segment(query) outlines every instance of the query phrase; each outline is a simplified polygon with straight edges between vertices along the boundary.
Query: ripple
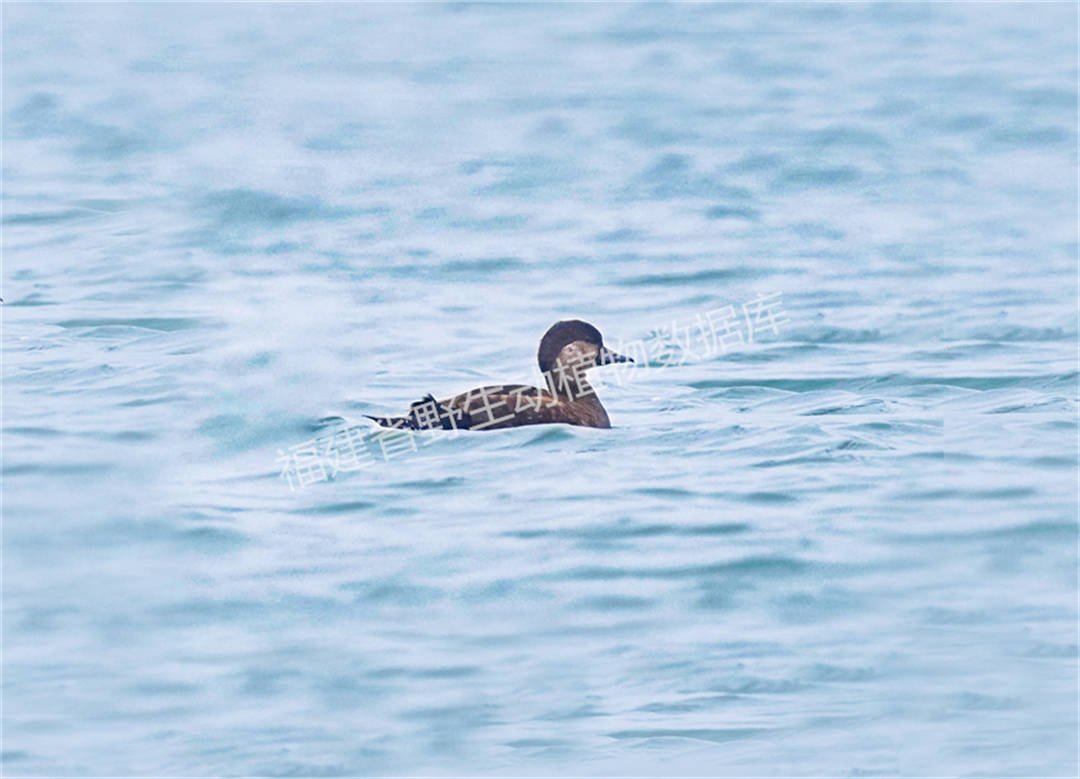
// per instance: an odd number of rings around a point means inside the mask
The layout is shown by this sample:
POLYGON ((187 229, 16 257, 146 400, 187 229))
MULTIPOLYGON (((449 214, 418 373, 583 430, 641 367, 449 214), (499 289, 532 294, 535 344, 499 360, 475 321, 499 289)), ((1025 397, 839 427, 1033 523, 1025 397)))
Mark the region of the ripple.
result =
POLYGON ((197 527, 180 532, 178 539, 186 547, 203 552, 216 553, 231 551, 248 544, 250 540, 245 534, 229 528, 221 527, 197 527))
POLYGON ((503 532, 504 536, 524 539, 539 538, 595 539, 610 540, 666 536, 721 536, 746 532, 752 527, 746 523, 718 523, 706 525, 688 525, 616 523, 604 525, 588 525, 581 527, 550 529, 531 529, 503 532))
POLYGON ((197 318, 181 318, 95 318, 64 320, 56 323, 59 327, 68 328, 89 328, 112 327, 134 328, 170 332, 218 326, 214 321, 197 318))
POLYGON ((749 266, 742 266, 731 268, 719 268, 688 273, 672 273, 648 274, 620 279, 617 284, 621 286, 635 287, 644 286, 680 286, 715 281, 727 281, 741 279, 760 278, 772 275, 774 271, 764 268, 756 268, 749 266))
POLYGON ((613 595, 602 595, 583 598, 576 601, 573 607, 579 609, 590 611, 609 612, 642 609, 651 606, 651 601, 642 597, 613 595))
POLYGON ((862 172, 854 166, 835 166, 837 167, 803 168, 789 168, 773 181, 773 188, 782 191, 798 191, 819 188, 833 188, 849 186, 859 181, 862 177, 862 172))
POLYGON ((706 218, 713 220, 726 219, 737 219, 751 221, 757 221, 761 215, 757 209, 739 206, 714 206, 706 209, 705 214, 706 218))
POLYGON ((618 731, 607 733, 608 737, 618 739, 641 739, 645 740, 674 738, 723 743, 762 735, 771 731, 759 728, 731 728, 729 729, 638 729, 618 731))
POLYGON ((347 501, 347 502, 319 504, 315 506, 293 509, 291 513, 303 515, 320 515, 349 514, 356 513, 368 510, 378 505, 377 503, 366 501, 347 501))
POLYGON ((565 427, 560 425, 551 427, 530 438, 530 439, 519 446, 523 447, 529 447, 576 440, 575 434, 565 427))
POLYGON ((1063 145, 1071 142, 1074 136, 1072 132, 1062 127, 1035 127, 1015 126, 997 130, 990 133, 986 138, 990 143, 1014 148, 1033 147, 1052 145, 1063 145))
POLYGON ((879 133, 863 128, 847 125, 838 125, 809 133, 807 137, 807 144, 813 147, 823 148, 840 147, 856 147, 885 148, 890 146, 889 142, 879 133))
POLYGON ((357 600, 381 604, 406 607, 422 607, 444 598, 445 594, 439 588, 423 585, 412 584, 404 581, 384 580, 365 580, 345 583, 339 587, 345 591, 354 593, 357 600))
POLYGON ((816 326, 785 331, 785 340, 794 341, 803 341, 809 343, 834 344, 854 344, 875 343, 884 340, 880 330, 874 329, 852 329, 822 326, 816 326))
POLYGON ((593 580, 600 581, 623 579, 690 579, 722 575, 761 577, 784 577, 797 575, 817 566, 795 558, 773 556, 746 557, 737 561, 719 563, 651 568, 620 568, 601 566, 586 566, 574 568, 544 576, 545 579, 585 581, 593 580))
POLYGON ((878 678, 878 673, 872 669, 868 668, 841 666, 824 663, 816 663, 806 668, 803 673, 808 680, 827 683, 856 683, 870 681, 878 678))
POLYGON ((197 202, 196 207, 222 226, 251 226, 272 227, 298 221, 331 221, 344 219, 355 214, 349 209, 328 206, 316 197, 288 198, 269 192, 240 188, 212 192, 204 196, 197 202))

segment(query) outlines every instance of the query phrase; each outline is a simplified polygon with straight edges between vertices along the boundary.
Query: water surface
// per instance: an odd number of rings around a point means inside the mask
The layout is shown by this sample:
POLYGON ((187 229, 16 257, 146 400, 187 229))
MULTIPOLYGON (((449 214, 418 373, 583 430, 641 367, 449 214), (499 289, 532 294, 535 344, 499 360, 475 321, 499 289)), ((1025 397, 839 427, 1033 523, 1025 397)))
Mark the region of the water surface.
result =
POLYGON ((1077 774, 1077 625, 1076 6, 1067 3, 854 5, 4 4, 3 770, 10 776, 464 775, 1064 776, 1077 774), (535 428, 438 438, 371 468, 293 490, 281 477, 278 452, 417 400, 493 381, 536 381, 535 343, 550 323, 571 316, 593 321, 613 346, 650 337, 652 364, 628 376, 596 376, 614 429, 535 428), (790 322, 730 352, 685 354, 665 327, 778 292, 790 322))

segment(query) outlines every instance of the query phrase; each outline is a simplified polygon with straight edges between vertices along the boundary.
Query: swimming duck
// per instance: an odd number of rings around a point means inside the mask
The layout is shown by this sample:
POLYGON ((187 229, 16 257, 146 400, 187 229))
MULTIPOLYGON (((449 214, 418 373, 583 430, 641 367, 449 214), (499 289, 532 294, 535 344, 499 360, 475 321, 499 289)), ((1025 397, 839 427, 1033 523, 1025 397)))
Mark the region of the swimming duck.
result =
POLYGON ((634 361, 605 347, 600 331, 589 323, 578 320, 566 320, 555 323, 541 338, 537 359, 547 387, 541 389, 525 385, 497 385, 482 387, 442 400, 436 400, 431 394, 412 404, 406 415, 398 417, 368 417, 383 427, 411 429, 488 430, 538 424, 560 423, 605 429, 611 427, 608 415, 585 376, 586 370, 610 364, 634 361))

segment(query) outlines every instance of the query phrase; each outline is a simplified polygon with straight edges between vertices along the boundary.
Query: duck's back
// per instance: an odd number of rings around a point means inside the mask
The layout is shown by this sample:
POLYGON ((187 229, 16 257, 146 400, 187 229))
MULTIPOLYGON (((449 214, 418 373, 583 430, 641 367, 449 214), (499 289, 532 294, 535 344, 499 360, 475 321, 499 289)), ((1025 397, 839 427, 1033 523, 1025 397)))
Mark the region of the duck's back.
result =
POLYGON ((406 417, 371 417, 382 426, 415 429, 468 429, 475 430, 498 429, 529 425, 559 423, 600 428, 610 428, 610 422, 606 412, 593 392, 578 398, 564 398, 528 385, 506 384, 476 388, 449 398, 436 400, 431 395, 412 404, 406 417))

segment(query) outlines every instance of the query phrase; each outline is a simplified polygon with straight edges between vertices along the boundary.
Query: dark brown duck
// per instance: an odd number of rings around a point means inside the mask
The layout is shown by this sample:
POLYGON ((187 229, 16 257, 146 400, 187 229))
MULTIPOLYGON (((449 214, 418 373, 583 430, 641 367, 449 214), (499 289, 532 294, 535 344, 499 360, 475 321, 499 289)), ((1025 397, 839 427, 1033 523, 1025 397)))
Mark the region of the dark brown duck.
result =
POLYGON ((369 417, 383 427, 414 429, 456 429, 489 430, 537 424, 560 423, 598 428, 611 428, 608 415, 585 376, 586 370, 614 363, 634 361, 605 347, 600 332, 593 326, 581 320, 559 321, 545 333, 539 345, 538 360, 546 385, 543 389, 524 385, 495 385, 482 387, 438 401, 431 394, 412 404, 408 413, 399 417, 369 417))

